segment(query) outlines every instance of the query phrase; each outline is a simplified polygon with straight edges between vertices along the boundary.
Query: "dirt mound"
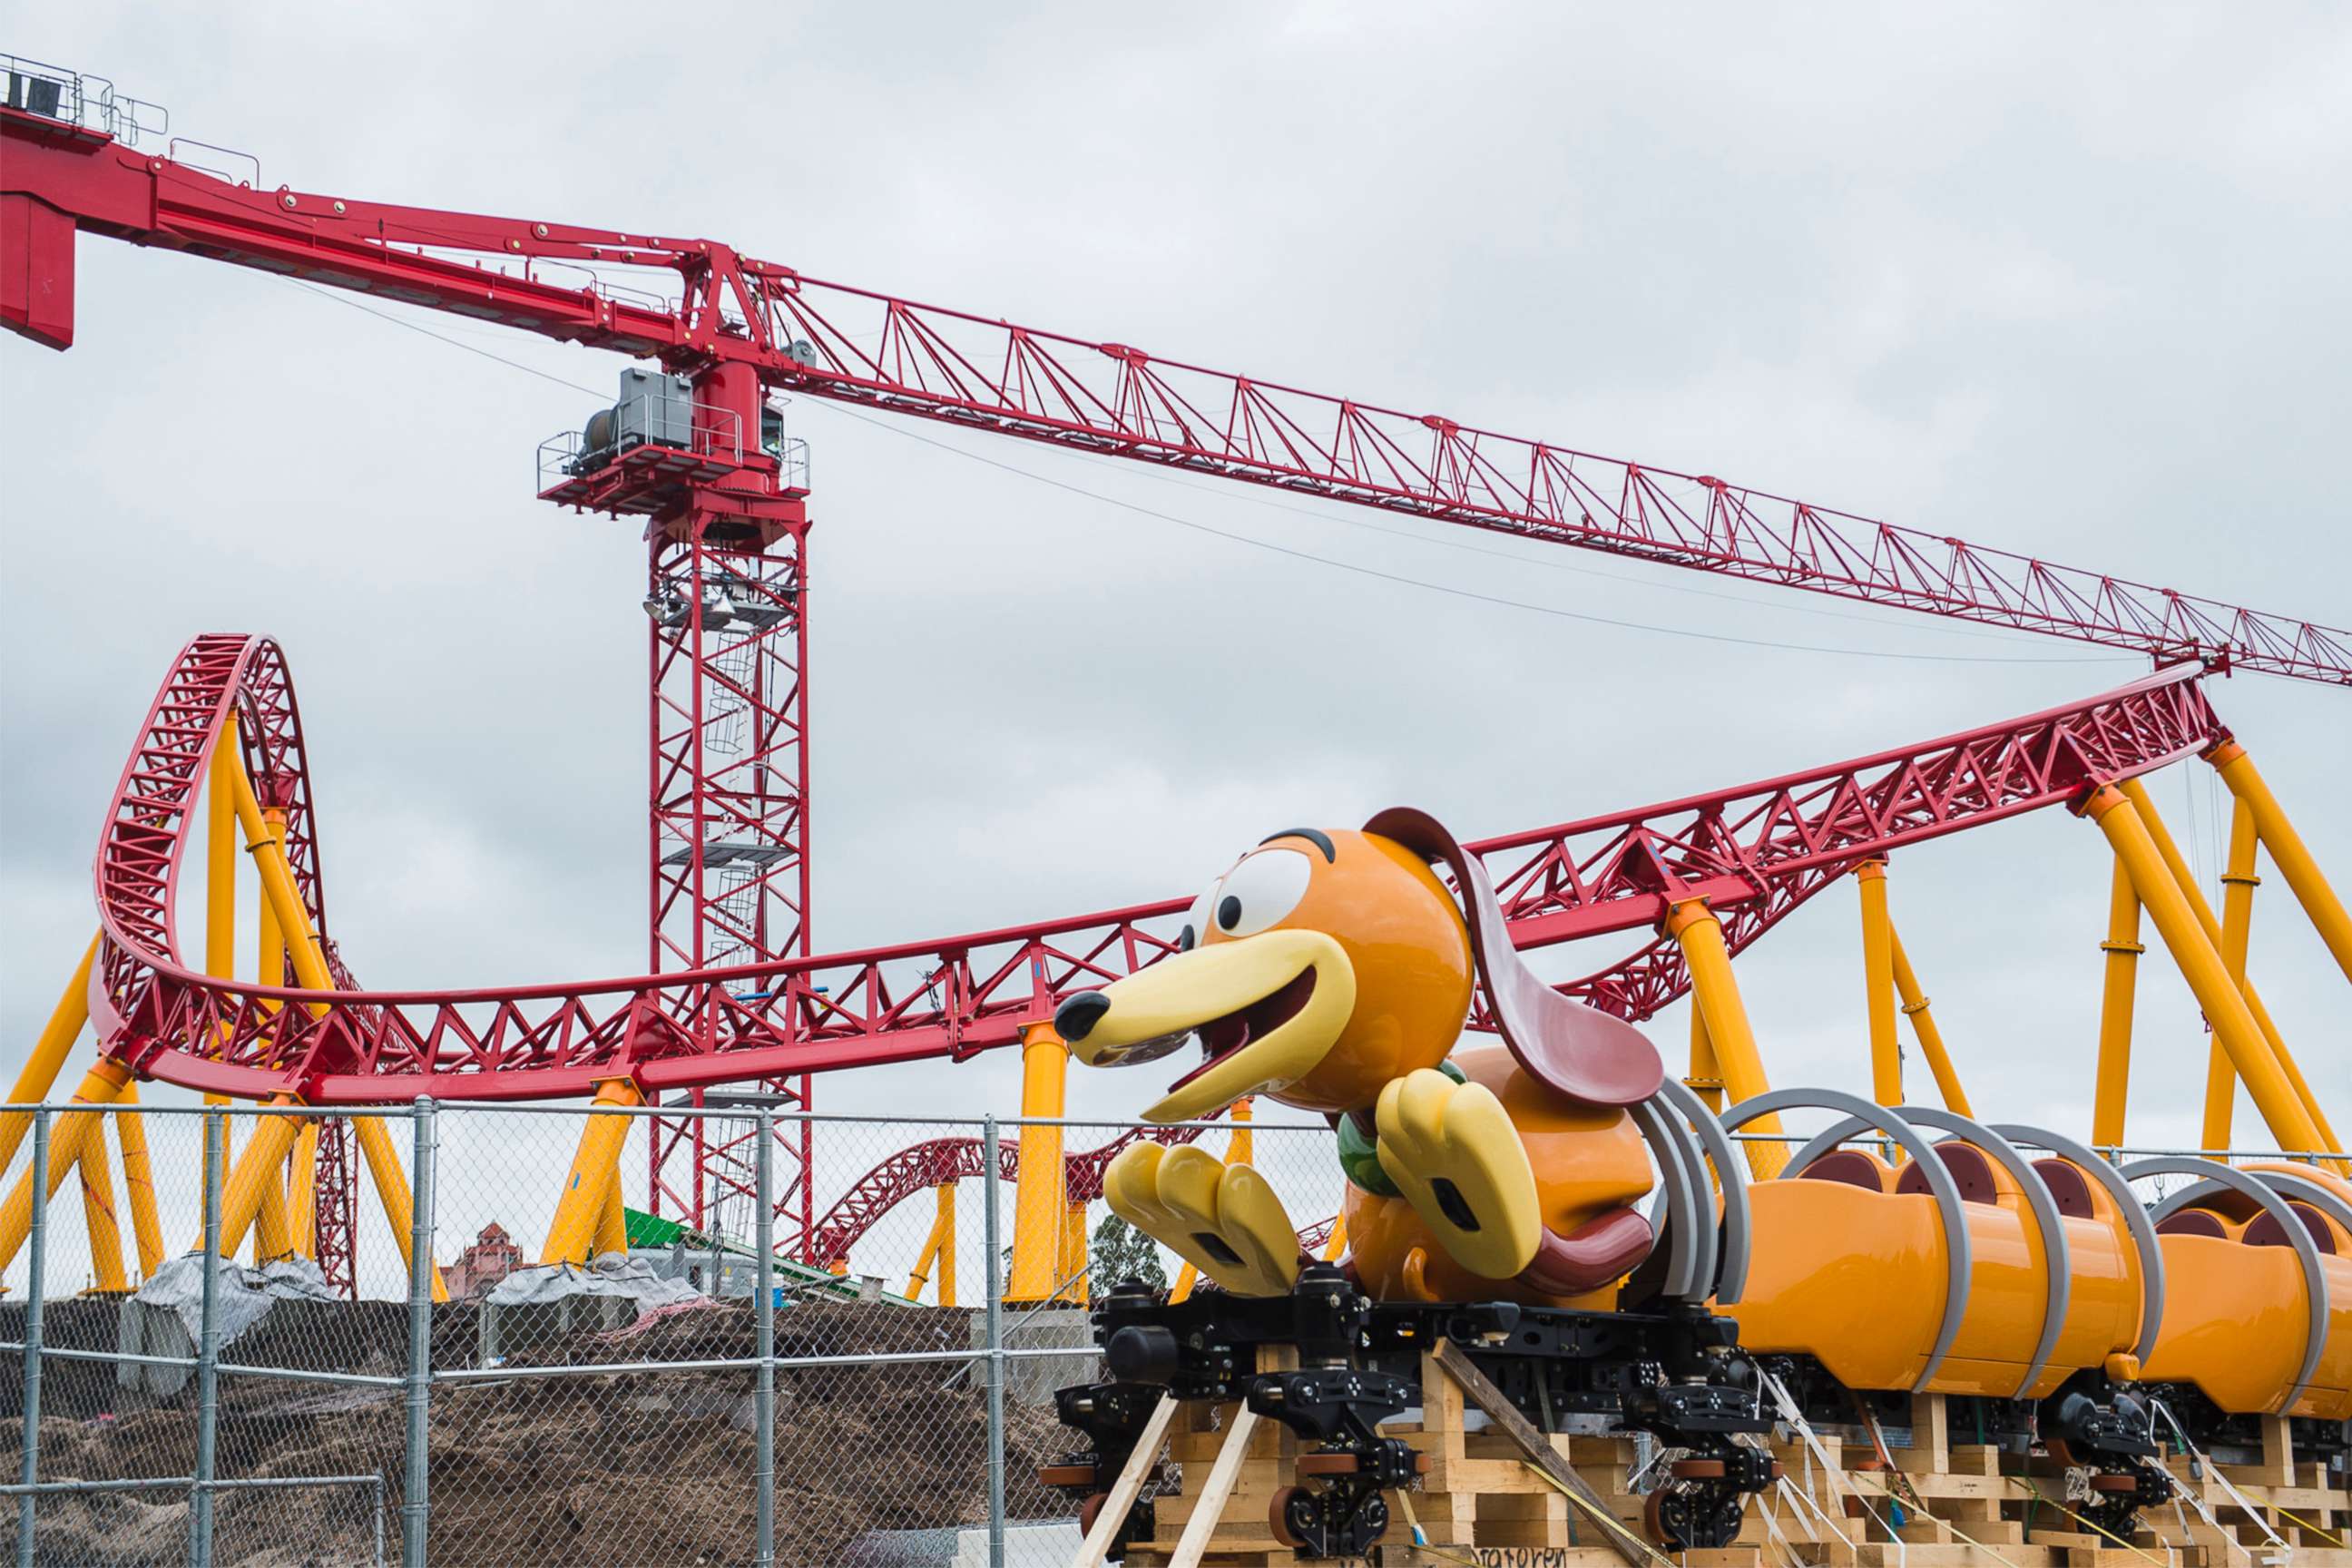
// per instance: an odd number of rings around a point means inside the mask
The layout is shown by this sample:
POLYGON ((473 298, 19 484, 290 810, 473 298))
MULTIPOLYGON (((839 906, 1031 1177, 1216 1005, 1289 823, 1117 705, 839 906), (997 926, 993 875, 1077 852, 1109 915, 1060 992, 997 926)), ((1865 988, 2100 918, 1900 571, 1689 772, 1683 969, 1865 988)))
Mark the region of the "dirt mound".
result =
MULTIPOLYGON (((646 1371, 579 1377, 525 1377, 435 1387, 431 1411, 432 1560, 437 1564, 721 1563, 746 1558, 754 1521, 754 1373, 646 1371)), ((982 1524, 986 1519, 986 1405, 978 1366, 931 1362, 781 1369, 777 1373, 776 1511, 779 1561, 824 1564, 865 1531, 982 1524)), ((383 1476, 387 1549, 397 1555, 405 1411, 402 1391, 230 1376, 221 1381, 218 1473, 225 1477, 383 1476)), ((164 1403, 117 1391, 108 1365, 52 1362, 44 1368, 43 1479, 187 1475, 194 1463, 194 1387, 164 1403)), ((219 1561, 284 1568, 373 1561, 375 1518, 368 1489, 220 1493, 215 1514, 219 1561)), ((404 1362, 406 1315, 396 1304, 283 1304, 230 1351, 233 1361, 396 1375, 404 1362)), ((161 1491, 42 1500, 39 1560, 101 1568, 172 1560, 185 1549, 185 1497, 161 1491)), ((622 1331, 549 1335, 509 1358, 508 1366, 723 1359, 754 1354, 757 1326, 746 1304, 666 1314, 622 1331)), ((808 1301, 776 1315, 776 1352, 782 1357, 963 1350, 970 1343, 971 1311, 808 1301)), ((1067 1506, 1034 1485, 1034 1470, 1070 1444, 1049 1410, 1015 1404, 1007 1409, 1007 1497, 1013 1517, 1054 1517, 1067 1506)), ((113 1348, 112 1303, 54 1303, 47 1316, 49 1342, 113 1348)), ((469 1366, 478 1340, 475 1308, 436 1309, 433 1359, 443 1368, 469 1366)), ((22 1422, 0 1424, 0 1447, 14 1445, 22 1422)))

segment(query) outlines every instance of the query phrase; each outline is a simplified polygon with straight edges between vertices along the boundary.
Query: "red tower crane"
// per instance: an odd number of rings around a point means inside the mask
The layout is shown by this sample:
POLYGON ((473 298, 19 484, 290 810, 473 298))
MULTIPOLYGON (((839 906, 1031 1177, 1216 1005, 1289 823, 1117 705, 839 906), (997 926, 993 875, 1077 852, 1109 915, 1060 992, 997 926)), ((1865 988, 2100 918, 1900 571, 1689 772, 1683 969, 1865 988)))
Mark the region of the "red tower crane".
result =
MULTIPOLYGON (((626 372, 616 405, 541 447, 541 496, 564 506, 645 518, 648 552, 648 962, 654 973, 803 962, 810 949, 806 706, 808 494, 802 449, 782 440, 769 393, 791 392, 1466 526, 1992 626, 2044 633, 2176 661, 2352 686, 2352 633, 1902 528, 1732 483, 1416 415, 815 279, 714 241, 379 203, 241 180, 198 166, 217 151, 163 139, 160 112, 73 72, 0 56, 8 84, 0 135, 0 324, 59 350, 72 342, 77 232, 184 252, 621 353, 659 368, 626 372)), ((652 1201, 698 1220, 718 1195, 750 1190, 743 1151, 703 1145, 698 1124, 657 1124, 652 1145, 652 1201)), ((743 1026, 717 986, 657 989, 668 1028, 710 1042, 743 1026)), ((805 1121, 782 1212, 788 1236, 805 1237, 814 1218, 805 1121)), ((821 1049, 772 1052, 756 1068, 802 1105, 821 1049)))

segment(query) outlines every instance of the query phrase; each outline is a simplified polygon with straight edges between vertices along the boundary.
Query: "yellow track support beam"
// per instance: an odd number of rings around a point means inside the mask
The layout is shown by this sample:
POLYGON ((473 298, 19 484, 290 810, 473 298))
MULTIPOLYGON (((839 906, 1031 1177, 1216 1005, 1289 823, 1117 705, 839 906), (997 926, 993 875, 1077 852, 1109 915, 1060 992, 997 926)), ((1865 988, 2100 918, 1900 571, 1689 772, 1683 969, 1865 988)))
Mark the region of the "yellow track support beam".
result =
POLYGON ((236 867, 237 822, 236 777, 244 773, 237 721, 233 712, 215 744, 206 793, 206 886, 205 971, 216 977, 232 978, 235 973, 236 920, 236 867))
POLYGON ((1089 1255, 1087 1205, 1074 1203, 1067 1205, 1065 1215, 1060 1260, 1057 1264, 1056 1282, 1070 1281, 1062 1289, 1062 1298, 1080 1306, 1087 1305, 1090 1298, 1089 1255))
POLYGON ((1868 1035, 1871 1056, 1874 1097, 1884 1106, 1903 1104, 1902 1068, 1896 1024, 1892 954, 1894 939, 1887 910, 1885 859, 1861 861, 1853 872, 1860 894, 1868 1035))
MULTIPOLYGON (((1004 1293, 1007 1301, 1034 1302, 1046 1300, 1068 1271, 1055 1272, 1065 1244, 1066 1179, 1062 1127, 1028 1125, 1020 1128, 1011 1264, 1004 1293)), ((1022 1035, 1023 1083, 1020 1113, 1024 1118, 1060 1118, 1064 1113, 1068 1049, 1048 1021, 1025 1025, 1022 1035)))
POLYGON ((142 1118, 134 1108, 138 1102, 138 1087, 135 1081, 126 1084, 117 1102, 125 1108, 115 1111, 117 1131, 122 1152, 127 1205, 131 1213, 141 1274, 151 1279, 164 1260, 151 1158, 142 1118))
MULTIPOLYGON (((220 1256, 232 1258, 259 1217, 268 1192, 275 1187, 281 1210, 284 1203, 283 1171, 300 1125, 300 1118, 269 1116, 249 1118, 256 1125, 226 1179, 221 1200, 220 1256)), ((268 1102, 273 1105, 292 1105, 299 1102, 292 1096, 280 1094, 268 1102)), ((201 1237, 191 1250, 202 1247, 201 1237)))
MULTIPOLYGON (((1767 1091, 1769 1087, 1731 967, 1720 924, 1703 900, 1692 899, 1672 904, 1664 925, 1664 933, 1675 939, 1691 975, 1694 996, 1714 1049, 1727 1097, 1736 1104, 1767 1091)), ((1751 1141, 1745 1145, 1752 1173, 1761 1180, 1779 1175, 1792 1152, 1782 1143, 1751 1141)), ((1783 1131, 1777 1112, 1750 1121, 1748 1129, 1760 1134, 1783 1131)))
MULTIPOLYGON (((236 864, 238 827, 233 774, 241 774, 243 767, 236 717, 233 712, 216 742, 206 790, 205 969, 220 979, 234 979, 236 973, 236 864)), ((234 1118, 223 1118, 220 1123, 223 1170, 234 1169, 236 1143, 234 1118)), ((205 1105, 220 1107, 232 1103, 226 1095, 208 1092, 202 1097, 205 1105)))
MULTIPOLYGON (((603 1211, 616 1187, 619 1157, 633 1121, 628 1116, 590 1115, 584 1125, 541 1256, 542 1264, 586 1265, 598 1240, 603 1211)), ((623 1078, 601 1081, 593 1104, 596 1107, 636 1107, 644 1102, 636 1085, 623 1078)))
POLYGON ((1689 1040, 1689 1068, 1684 1083, 1702 1099, 1711 1111, 1720 1114, 1725 1105, 1724 1087, 1713 1043, 1706 1030, 1704 1012, 1694 1003, 1690 1019, 1689 1040))
POLYGON ((2311 1116, 2272 1051, 2246 1001, 2164 859, 2133 801, 2116 785, 2101 785, 2076 809, 2098 826, 2129 874, 2135 890, 2277 1140, 2285 1150, 2310 1150, 2318 1147, 2319 1134, 2311 1116))
POLYGON ((2125 1134, 2137 961, 2146 949, 2139 940, 2141 906, 2123 861, 2118 857, 2114 866, 2107 937, 2101 944, 2105 955, 2101 1015, 2092 1141, 2095 1147, 2109 1150, 2122 1145, 2125 1134))
POLYGON ((320 1133, 318 1120, 306 1117, 297 1133, 284 1184, 289 1244, 296 1256, 313 1258, 317 1258, 316 1194, 316 1169, 320 1133))
MULTIPOLYGON (((300 1130, 299 1124, 282 1139, 284 1150, 277 1165, 264 1173, 257 1192, 257 1205, 254 1225, 254 1259, 257 1266, 290 1256, 294 1253, 285 1178, 300 1130)), ((259 1142, 265 1128, 256 1126, 248 1148, 259 1142)), ((252 1121, 267 1123, 294 1120, 286 1118, 251 1118, 252 1121)))
POLYGON ((123 1261, 121 1230, 115 1204, 102 1117, 93 1127, 78 1164, 92 1268, 93 1289, 100 1294, 123 1294, 129 1289, 123 1261))
POLYGON ((1336 1262, 1341 1258, 1347 1244, 1345 1215, 1343 1212, 1336 1217, 1321 1255, 1322 1260, 1328 1262, 1336 1262))
POLYGON ((231 751, 224 753, 235 811, 260 879, 264 896, 281 934, 299 987, 324 992, 336 989, 320 940, 311 924, 283 847, 283 815, 275 811, 264 814, 239 755, 231 751))
POLYGON ((904 1294, 909 1300, 919 1300, 929 1280, 934 1262, 938 1264, 939 1305, 943 1308, 955 1306, 954 1247, 956 1186, 951 1181, 934 1187, 936 1208, 934 1222, 910 1276, 904 1294))
POLYGON ((2348 980, 2352 980, 2352 920, 2242 745, 2231 740, 2205 755, 2237 800, 2251 808, 2259 837, 2312 923, 2348 980))
MULTIPOLYGON (((129 1069, 111 1058, 101 1058, 89 1069, 73 1097, 72 1104, 90 1109, 70 1110, 57 1117, 53 1126, 46 1195, 53 1198, 66 1176, 80 1160, 98 1124, 101 1108, 113 1102, 131 1079, 129 1069)), ((28 1170, 0 1205, 0 1269, 7 1268, 26 1243, 33 1213, 32 1173, 28 1170)))
POLYGON ((625 1210, 621 1191, 617 1156, 614 1170, 606 1184, 605 1198, 599 1211, 593 1245, 593 1256, 625 1254, 628 1248, 625 1210))
MULTIPOLYGON (((2261 882, 2255 868, 2258 837, 2251 807, 2242 798, 2233 803, 2230 848, 2223 876, 2223 910, 2219 950, 2234 983, 2244 992, 2254 889, 2261 882)), ((2235 1074, 2217 1038, 2210 1047, 2202 1131, 2202 1147, 2210 1152, 2227 1151, 2231 1142, 2236 1087, 2235 1074)))
MULTIPOLYGON (((351 1123, 402 1256, 404 1272, 413 1275, 414 1262, 412 1237, 413 1204, 409 1185, 383 1119, 369 1116, 353 1116, 351 1123)), ((436 1262, 432 1268, 432 1299, 436 1302, 446 1302, 449 1300, 441 1272, 436 1262)))
MULTIPOLYGON (((2209 944, 2219 952, 2222 940, 2220 925, 2188 865, 2147 795, 2142 781, 2134 778, 2117 786, 2138 814, 2163 862, 2189 907, 2209 944)), ((2273 1056, 2278 1061, 2322 1140, 2311 1148, 2339 1153, 2343 1149, 2256 990, 2250 983, 2239 988, 2273 1056)))
POLYGON ((1910 1019, 1916 1036, 1947 1108, 1961 1116, 1974 1115, 1932 1012, 1930 999, 1925 994, 1898 934, 1890 923, 1889 935, 1891 967, 1902 1013, 1910 1019))
MULTIPOLYGON (((89 985, 99 940, 94 934, 75 971, 66 985, 9 1092, 10 1104, 32 1104, 43 1100, 52 1089, 70 1048, 87 1022, 89 985)), ((5 1172, 33 1122, 32 1112, 21 1111, 0 1116, 0 1172, 5 1172)))

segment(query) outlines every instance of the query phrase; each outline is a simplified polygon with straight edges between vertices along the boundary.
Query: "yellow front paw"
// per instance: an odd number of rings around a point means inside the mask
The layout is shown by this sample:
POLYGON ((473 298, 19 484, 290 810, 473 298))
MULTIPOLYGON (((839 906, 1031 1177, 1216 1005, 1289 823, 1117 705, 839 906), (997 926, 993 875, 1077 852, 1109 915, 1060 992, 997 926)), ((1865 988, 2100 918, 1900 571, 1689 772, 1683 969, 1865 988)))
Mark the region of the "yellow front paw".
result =
POLYGON ((1261 1176, 1246 1163, 1226 1165, 1195 1147, 1143 1142, 1118 1154, 1105 1173, 1104 1195, 1113 1213, 1180 1255, 1224 1289, 1245 1295, 1277 1295, 1289 1289, 1299 1268, 1297 1235, 1279 1198, 1261 1176))
POLYGON ((1542 1228, 1534 1174, 1519 1135, 1496 1095, 1479 1083, 1459 1083, 1440 1071, 1421 1068, 1386 1085, 1376 1106, 1379 1164, 1456 1261, 1472 1273, 1490 1279, 1507 1279, 1518 1274, 1536 1257, 1542 1228))

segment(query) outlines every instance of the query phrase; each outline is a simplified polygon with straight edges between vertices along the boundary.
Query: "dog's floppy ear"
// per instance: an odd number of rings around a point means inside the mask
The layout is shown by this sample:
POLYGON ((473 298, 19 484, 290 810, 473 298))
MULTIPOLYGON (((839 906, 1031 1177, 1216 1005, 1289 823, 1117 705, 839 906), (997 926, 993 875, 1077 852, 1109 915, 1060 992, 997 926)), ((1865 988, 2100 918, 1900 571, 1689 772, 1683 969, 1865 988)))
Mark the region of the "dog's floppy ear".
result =
POLYGON ((1646 1100, 1659 1089, 1664 1074, 1662 1060, 1646 1037, 1630 1023, 1563 996, 1529 970, 1517 956, 1497 900, 1481 864, 1428 814, 1407 806, 1382 811, 1364 824, 1364 832, 1385 837, 1449 870, 1461 891, 1474 961, 1502 1038, 1521 1068, 1537 1079, 1569 1098, 1601 1106, 1626 1106, 1646 1100))

